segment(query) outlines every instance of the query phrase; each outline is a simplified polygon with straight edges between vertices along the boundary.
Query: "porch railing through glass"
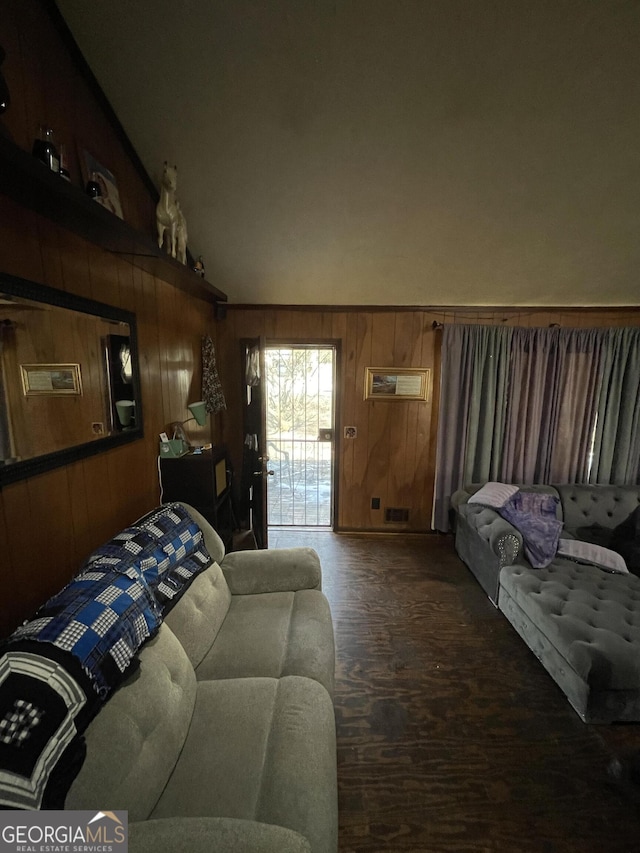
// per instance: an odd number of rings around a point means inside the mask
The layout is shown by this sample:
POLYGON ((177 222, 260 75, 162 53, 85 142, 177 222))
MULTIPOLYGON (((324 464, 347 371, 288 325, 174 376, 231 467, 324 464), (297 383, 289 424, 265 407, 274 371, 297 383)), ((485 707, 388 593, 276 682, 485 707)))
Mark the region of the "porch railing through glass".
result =
POLYGON ((272 525, 330 526, 331 522, 332 461, 330 443, 313 440, 292 440, 278 442, 268 441, 269 469, 274 471, 268 482, 268 522, 272 525))
POLYGON ((268 479, 267 498, 268 523, 272 525, 327 526, 332 525, 332 463, 333 441, 322 440, 322 432, 333 428, 333 392, 334 352, 332 348, 280 347, 266 349, 266 399, 268 468, 274 472, 268 479))

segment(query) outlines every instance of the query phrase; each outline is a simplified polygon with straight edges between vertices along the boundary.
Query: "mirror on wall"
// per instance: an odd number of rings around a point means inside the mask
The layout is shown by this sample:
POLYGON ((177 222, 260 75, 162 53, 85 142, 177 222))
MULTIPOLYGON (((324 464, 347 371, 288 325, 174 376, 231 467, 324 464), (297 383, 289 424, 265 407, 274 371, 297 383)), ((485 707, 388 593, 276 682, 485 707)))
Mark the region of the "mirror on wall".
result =
POLYGON ((111 447, 143 437, 135 315, 117 308, 25 280, 0 273, 0 486, 100 452, 111 447))

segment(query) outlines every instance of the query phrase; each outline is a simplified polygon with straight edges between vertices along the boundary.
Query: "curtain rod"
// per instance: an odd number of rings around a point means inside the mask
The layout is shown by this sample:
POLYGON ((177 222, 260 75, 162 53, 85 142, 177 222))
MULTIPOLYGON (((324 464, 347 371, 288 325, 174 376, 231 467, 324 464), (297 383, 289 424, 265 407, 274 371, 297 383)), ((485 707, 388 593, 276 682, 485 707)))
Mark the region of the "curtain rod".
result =
MULTIPOLYGON (((432 324, 432 330, 440 330, 444 328, 444 323, 439 321, 434 320, 432 324)), ((557 323, 550 323, 548 327, 551 328, 561 328, 561 324, 557 323)), ((501 322, 506 322, 506 319, 501 322)), ((498 323, 493 325, 499 325, 498 323)))

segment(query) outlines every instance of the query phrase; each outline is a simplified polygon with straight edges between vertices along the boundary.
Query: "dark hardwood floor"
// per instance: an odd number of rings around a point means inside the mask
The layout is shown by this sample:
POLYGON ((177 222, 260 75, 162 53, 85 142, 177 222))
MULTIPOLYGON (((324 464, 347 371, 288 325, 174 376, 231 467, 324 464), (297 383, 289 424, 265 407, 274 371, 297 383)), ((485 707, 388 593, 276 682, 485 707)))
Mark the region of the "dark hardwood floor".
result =
POLYGON ((336 704, 340 825, 340 853, 377 853, 381 851, 411 851, 465 853, 469 851, 627 853, 640 850, 640 787, 613 785, 606 771, 611 758, 640 748, 640 724, 594 726, 583 723, 547 673, 488 599, 455 553, 451 537, 437 535, 408 537, 341 535, 320 531, 271 529, 270 548, 302 544, 314 546, 322 560, 325 591, 331 603, 335 627, 337 663, 336 704))

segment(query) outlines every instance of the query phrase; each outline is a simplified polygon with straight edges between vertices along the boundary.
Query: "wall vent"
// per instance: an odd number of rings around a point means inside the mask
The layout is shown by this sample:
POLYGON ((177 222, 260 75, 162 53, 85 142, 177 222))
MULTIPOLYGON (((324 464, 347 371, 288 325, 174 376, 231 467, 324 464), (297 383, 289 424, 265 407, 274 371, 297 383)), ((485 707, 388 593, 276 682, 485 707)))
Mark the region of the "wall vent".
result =
POLYGON ((407 523, 409 520, 409 508, 386 507, 384 513, 384 519, 385 523, 407 523))

